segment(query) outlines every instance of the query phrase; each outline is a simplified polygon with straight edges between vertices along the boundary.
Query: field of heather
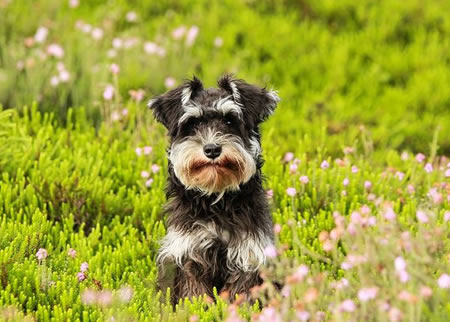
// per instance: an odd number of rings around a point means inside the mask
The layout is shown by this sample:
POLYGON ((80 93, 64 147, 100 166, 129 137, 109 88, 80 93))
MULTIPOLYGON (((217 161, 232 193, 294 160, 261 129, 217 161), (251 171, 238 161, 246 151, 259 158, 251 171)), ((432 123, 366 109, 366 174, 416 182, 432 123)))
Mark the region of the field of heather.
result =
POLYGON ((380 1, 288 0, 164 0, 160 1, 90 0, 0 0, 0 321, 450 321, 450 1, 437 0, 380 1), (217 79, 226 72, 252 83, 278 90, 281 100, 273 116, 262 126, 265 186, 273 217, 276 246, 264 249, 269 261, 260 273, 265 283, 252 289, 253 304, 240 297, 231 300, 226 294, 181 301, 172 308, 170 294, 156 289, 156 255, 166 231, 166 216, 162 214, 167 169, 167 133, 146 107, 146 102, 196 74, 209 87, 215 87, 217 79))

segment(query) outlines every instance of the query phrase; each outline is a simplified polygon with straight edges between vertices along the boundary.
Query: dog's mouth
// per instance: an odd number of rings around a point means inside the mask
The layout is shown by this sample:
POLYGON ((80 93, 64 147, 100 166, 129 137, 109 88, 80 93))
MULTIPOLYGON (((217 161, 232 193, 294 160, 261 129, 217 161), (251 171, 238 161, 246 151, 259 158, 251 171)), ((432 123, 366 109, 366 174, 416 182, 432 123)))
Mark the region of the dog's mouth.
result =
POLYGON ((201 171, 205 169, 214 169, 218 170, 220 169, 224 169, 235 172, 239 170, 239 164, 235 161, 225 158, 225 159, 217 161, 198 161, 194 162, 191 166, 191 171, 193 172, 197 172, 201 171))

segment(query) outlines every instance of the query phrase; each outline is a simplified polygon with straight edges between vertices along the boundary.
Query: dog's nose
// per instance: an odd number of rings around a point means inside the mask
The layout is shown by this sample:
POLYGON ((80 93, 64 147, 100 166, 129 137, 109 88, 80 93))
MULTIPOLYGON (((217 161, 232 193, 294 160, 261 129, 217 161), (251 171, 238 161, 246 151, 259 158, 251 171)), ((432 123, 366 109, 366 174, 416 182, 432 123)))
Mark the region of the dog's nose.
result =
POLYGON ((211 159, 214 159, 221 155, 222 147, 218 145, 212 144, 206 144, 203 149, 205 156, 206 156, 211 159))

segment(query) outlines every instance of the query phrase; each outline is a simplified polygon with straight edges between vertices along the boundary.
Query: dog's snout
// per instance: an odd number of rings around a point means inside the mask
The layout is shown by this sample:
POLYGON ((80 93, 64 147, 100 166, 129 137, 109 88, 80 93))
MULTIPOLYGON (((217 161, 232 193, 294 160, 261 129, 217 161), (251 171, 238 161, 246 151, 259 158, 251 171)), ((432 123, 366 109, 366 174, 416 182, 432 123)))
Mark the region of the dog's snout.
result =
POLYGON ((221 154, 222 150, 222 147, 218 145, 214 144, 206 144, 203 148, 204 153, 208 158, 213 159, 217 158, 221 154))

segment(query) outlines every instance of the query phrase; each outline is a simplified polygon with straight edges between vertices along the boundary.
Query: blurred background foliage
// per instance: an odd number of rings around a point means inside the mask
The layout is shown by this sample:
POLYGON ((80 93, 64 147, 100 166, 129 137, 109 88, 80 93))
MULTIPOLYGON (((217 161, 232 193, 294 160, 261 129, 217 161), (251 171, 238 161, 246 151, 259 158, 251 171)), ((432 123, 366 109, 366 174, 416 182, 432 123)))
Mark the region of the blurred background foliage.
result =
POLYGON ((450 118, 450 3, 446 1, 336 1, 330 0, 238 1, 234 0, 216 1, 179 0, 153 1, 82 1, 74 8, 69 1, 22 1, 0 0, 0 102, 4 107, 20 109, 36 100, 39 110, 55 112, 58 120, 65 122, 68 108, 85 106, 90 120, 98 127, 104 115, 104 100, 102 96, 106 86, 114 81, 109 69, 110 63, 117 63, 120 67, 118 86, 122 100, 129 100, 130 90, 145 89, 145 101, 195 73, 208 86, 213 86, 220 75, 228 71, 249 81, 277 89, 283 100, 278 111, 266 127, 273 127, 273 142, 294 150, 297 140, 308 134, 319 146, 326 142, 328 152, 335 155, 343 146, 335 137, 344 138, 347 145, 352 144, 363 134, 370 137, 375 148, 409 149, 415 152, 428 151, 434 134, 438 135, 439 152, 450 153, 449 127, 450 118), (67 80, 57 82, 53 77, 61 72, 62 67, 62 62, 67 80), (49 31, 44 38, 38 35, 39 26, 49 31), (56 52, 48 47, 54 43, 64 52, 56 52))

